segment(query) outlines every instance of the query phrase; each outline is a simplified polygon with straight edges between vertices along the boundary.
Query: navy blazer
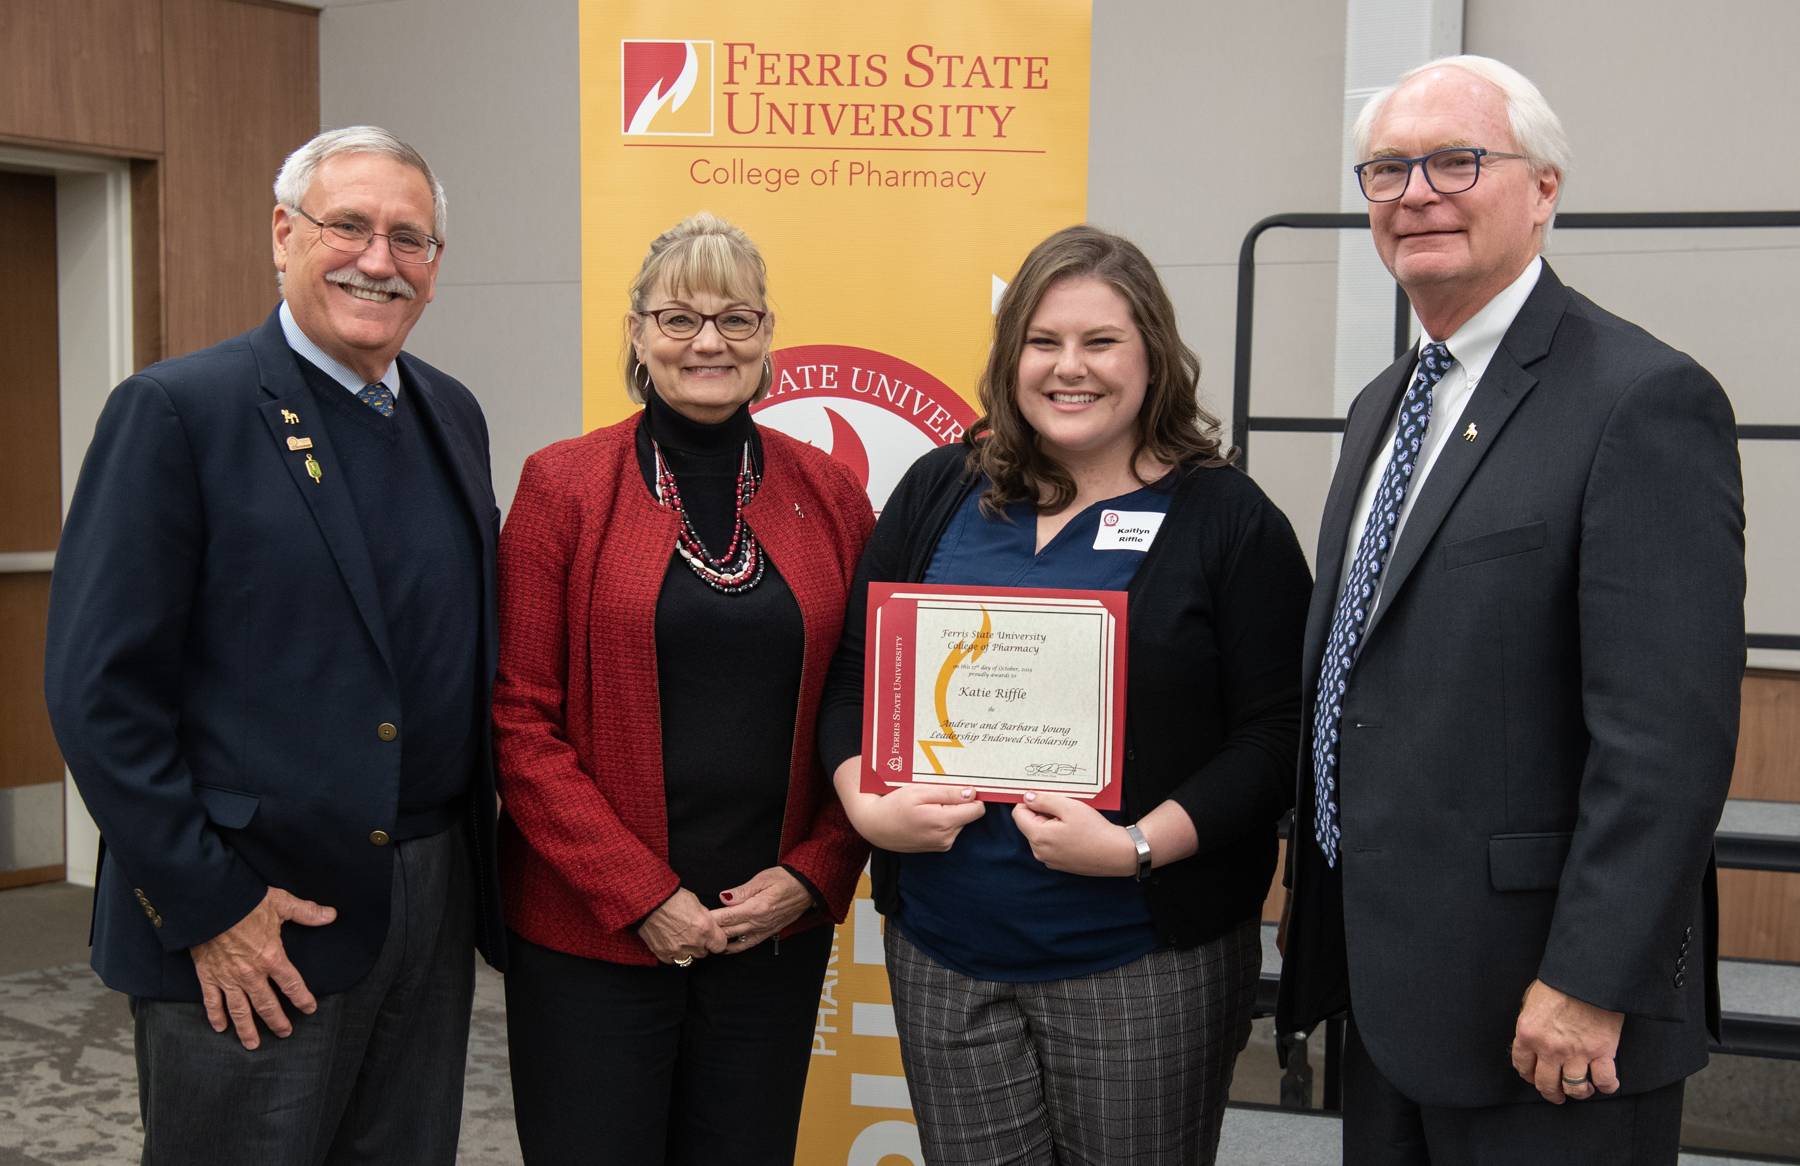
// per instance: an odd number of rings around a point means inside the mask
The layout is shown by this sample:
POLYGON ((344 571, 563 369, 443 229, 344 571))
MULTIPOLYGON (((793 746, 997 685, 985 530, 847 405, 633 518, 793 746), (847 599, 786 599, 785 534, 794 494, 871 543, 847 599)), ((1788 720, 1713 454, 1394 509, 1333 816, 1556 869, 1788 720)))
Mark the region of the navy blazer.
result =
POLYGON ((1425 1105, 1476 1106, 1537 1099, 1511 1067, 1508 1050, 1522 994, 1533 979, 1626 1016, 1617 1061, 1623 1091, 1642 1092, 1687 1076, 1706 1062, 1708 1021, 1717 1017, 1715 884, 1710 850, 1734 763, 1743 664, 1744 526, 1734 415, 1719 383, 1694 361, 1566 288, 1546 266, 1424 483, 1402 531, 1343 703, 1338 785, 1343 833, 1341 870, 1328 872, 1313 837, 1312 710, 1358 491, 1384 444, 1415 359, 1410 352, 1368 385, 1353 403, 1322 523, 1302 676, 1303 738, 1292 863, 1293 897, 1278 1023, 1292 1031, 1349 1004, 1373 1061, 1404 1094, 1425 1105))
MULTIPOLYGON (((395 822, 405 725, 377 583, 352 496, 295 355, 273 313, 261 327, 210 348, 151 366, 114 389, 97 423, 63 532, 52 581, 46 652, 46 698, 58 742, 102 837, 92 932, 93 966, 108 985, 137 997, 196 1001, 200 991, 188 948, 234 926, 273 885, 339 910, 329 926, 283 928, 287 953, 315 993, 342 991, 367 973, 387 933, 395 822)), ((491 485, 485 420, 472 393, 446 374, 402 353, 403 396, 437 441, 480 536, 482 596, 480 655, 479 764, 466 823, 477 876, 477 943, 493 962, 504 950, 493 855, 495 800, 487 706, 496 660, 495 559, 498 513, 491 485)))

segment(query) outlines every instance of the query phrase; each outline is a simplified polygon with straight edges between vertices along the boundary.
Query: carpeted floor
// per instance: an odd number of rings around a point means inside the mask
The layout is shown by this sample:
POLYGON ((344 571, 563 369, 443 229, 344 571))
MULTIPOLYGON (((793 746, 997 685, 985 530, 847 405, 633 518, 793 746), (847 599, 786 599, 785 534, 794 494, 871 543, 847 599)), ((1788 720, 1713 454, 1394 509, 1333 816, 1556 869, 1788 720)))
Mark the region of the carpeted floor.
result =
MULTIPOLYGON (((141 1149, 129 1013, 124 997, 105 989, 85 962, 0 977, 0 1166, 55 1166, 137 1162, 141 1149)), ((467 1166, 517 1166, 519 1154, 513 1128, 500 976, 483 966, 478 974, 459 1161, 467 1166)))

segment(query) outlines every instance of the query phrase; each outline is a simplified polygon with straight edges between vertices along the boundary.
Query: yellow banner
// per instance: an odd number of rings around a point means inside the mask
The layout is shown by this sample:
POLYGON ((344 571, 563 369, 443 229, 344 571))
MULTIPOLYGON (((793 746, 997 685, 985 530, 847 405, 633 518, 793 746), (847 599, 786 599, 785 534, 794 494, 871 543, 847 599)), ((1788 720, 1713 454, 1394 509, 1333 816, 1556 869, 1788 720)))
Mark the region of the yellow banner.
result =
POLYGON ((849 4, 585 1, 581 4, 584 426, 591 429, 631 413, 620 372, 627 287, 654 236, 698 210, 712 210, 748 230, 768 261, 778 378, 757 419, 832 451, 858 471, 878 504, 912 459, 964 431, 989 340, 993 301, 1029 248, 1046 235, 1085 217, 1090 42, 1088 1, 937 0, 887 7, 849 4))
MULTIPOLYGON (((769 271, 776 380, 756 419, 830 451, 856 471, 878 507, 910 462, 934 446, 959 439, 975 418, 974 387, 990 343, 993 303, 1028 250, 1045 235, 1085 218, 1091 17, 1089 0, 922 0, 894 6, 703 0, 580 0, 584 428, 610 423, 634 411, 621 382, 628 286, 654 237, 697 210, 711 210, 744 228, 763 251, 769 271)), ((809 1164, 884 1166, 922 1162, 901 1073, 876 916, 864 882, 854 915, 839 934, 821 1000, 798 1161, 809 1164)))

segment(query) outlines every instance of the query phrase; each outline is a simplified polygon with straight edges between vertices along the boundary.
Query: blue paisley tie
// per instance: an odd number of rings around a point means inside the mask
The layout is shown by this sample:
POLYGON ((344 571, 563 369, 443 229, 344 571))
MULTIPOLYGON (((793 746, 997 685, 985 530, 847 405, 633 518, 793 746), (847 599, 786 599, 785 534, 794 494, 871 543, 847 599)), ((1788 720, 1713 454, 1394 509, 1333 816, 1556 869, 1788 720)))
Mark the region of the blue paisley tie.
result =
POLYGON ((1390 558, 1398 521, 1430 421, 1433 388, 1451 367, 1454 359, 1443 344, 1435 343, 1422 348, 1415 379, 1402 400, 1391 457, 1379 483, 1347 580, 1339 596, 1322 660, 1314 714, 1313 767, 1315 786, 1315 836, 1330 867, 1337 865, 1340 836, 1337 794, 1338 755, 1343 698, 1376 598, 1381 572, 1390 558))
POLYGON ((357 399, 384 416, 392 416, 395 406, 395 400, 392 393, 384 384, 377 382, 366 386, 355 394, 357 399))

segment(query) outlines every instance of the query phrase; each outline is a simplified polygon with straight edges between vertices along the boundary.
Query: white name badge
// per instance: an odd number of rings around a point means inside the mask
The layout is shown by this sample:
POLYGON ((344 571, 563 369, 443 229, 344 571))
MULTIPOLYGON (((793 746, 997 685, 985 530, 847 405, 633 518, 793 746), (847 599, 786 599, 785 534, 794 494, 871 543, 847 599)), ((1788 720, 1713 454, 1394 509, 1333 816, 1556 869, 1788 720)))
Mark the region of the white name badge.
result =
POLYGON ((1158 532, 1165 516, 1162 512, 1142 512, 1107 509, 1102 511, 1093 549, 1146 551, 1158 532))

